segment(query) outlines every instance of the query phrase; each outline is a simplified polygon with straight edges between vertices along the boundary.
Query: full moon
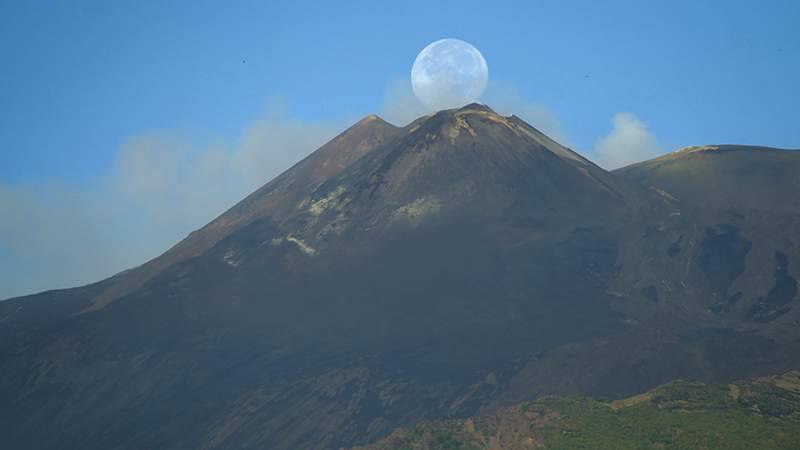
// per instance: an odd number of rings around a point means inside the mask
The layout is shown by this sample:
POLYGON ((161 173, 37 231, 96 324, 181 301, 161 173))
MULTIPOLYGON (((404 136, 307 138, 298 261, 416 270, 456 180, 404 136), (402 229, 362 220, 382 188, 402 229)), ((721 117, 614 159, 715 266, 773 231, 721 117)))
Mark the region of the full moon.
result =
POLYGON ((434 42, 425 47, 416 58, 411 73, 412 88, 417 98, 427 106, 434 109, 444 109, 458 107, 475 100, 483 93, 488 81, 488 68, 485 60, 482 55, 475 47, 468 43, 457 39, 443 39, 434 42))

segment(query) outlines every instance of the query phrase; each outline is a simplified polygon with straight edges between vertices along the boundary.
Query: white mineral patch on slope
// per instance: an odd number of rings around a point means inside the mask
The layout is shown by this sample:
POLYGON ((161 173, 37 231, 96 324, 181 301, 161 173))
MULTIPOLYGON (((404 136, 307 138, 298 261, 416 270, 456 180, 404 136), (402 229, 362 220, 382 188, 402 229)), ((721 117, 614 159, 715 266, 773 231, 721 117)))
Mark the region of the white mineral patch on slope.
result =
POLYGON ((466 130, 472 137, 476 137, 477 135, 475 131, 466 120, 463 115, 455 115, 455 123, 448 131, 448 135, 450 139, 451 144, 454 144, 456 139, 460 133, 462 129, 466 130))
POLYGON ((317 250, 307 244, 302 240, 290 235, 286 237, 286 241, 294 243, 302 252, 310 256, 313 256, 317 254, 317 250))
POLYGON ((675 154, 686 153, 690 153, 704 151, 715 151, 720 149, 720 147, 713 145, 707 145, 703 146, 690 146, 682 148, 673 152, 675 154))
POLYGON ((649 189, 663 197, 667 198, 673 201, 677 201, 677 199, 673 196, 667 192, 663 190, 653 186, 650 186, 649 189))
POLYGON ((331 206, 335 203, 336 199, 344 192, 344 188, 340 186, 339 187, 322 198, 312 202, 311 203, 308 210, 312 214, 316 216, 320 215, 331 206))
POLYGON ((438 199, 431 197, 420 197, 414 201, 398 208, 392 213, 392 217, 394 220, 403 219, 409 220, 414 223, 418 223, 426 216, 437 213, 441 208, 441 204, 438 199))
POLYGON ((238 252, 234 250, 230 250, 223 255, 223 260, 225 263, 234 267, 238 267, 241 263, 241 261, 236 259, 238 252))

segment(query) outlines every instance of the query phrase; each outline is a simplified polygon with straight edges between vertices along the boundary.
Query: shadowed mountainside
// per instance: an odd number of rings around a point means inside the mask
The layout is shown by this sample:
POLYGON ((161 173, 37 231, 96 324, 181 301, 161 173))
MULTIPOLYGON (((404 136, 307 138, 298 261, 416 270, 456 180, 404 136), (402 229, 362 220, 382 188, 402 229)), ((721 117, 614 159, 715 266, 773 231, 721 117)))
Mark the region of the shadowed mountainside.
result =
MULTIPOLYGON (((710 294, 717 301, 710 307, 714 313, 759 322, 771 322, 791 311, 791 304, 797 297, 798 268, 790 262, 800 246, 800 151, 794 151, 752 146, 713 145, 700 147, 689 147, 652 160, 632 165, 615 171, 619 175, 655 189, 677 199, 706 223, 723 223, 723 229, 706 229, 706 246, 724 247, 727 254, 725 260, 713 261, 707 258, 700 261, 706 268, 716 267, 727 273, 718 277, 719 288, 710 294)), ((783 321, 785 330, 776 333, 795 332, 787 330, 800 325, 796 319, 783 321)))
POLYGON ((367 443, 424 418, 466 417, 548 394, 576 394, 624 397, 677 378, 705 381, 728 381, 800 366, 800 311, 795 307, 798 272, 797 215, 785 210, 746 215, 727 209, 708 211, 639 177, 609 173, 513 116, 502 117, 483 105, 474 104, 421 118, 400 129, 370 115, 156 259, 91 286, 44 293, 0 303, 0 430, 13 448, 214 448, 335 448, 367 443), (780 215, 788 226, 767 222, 768 214, 780 215))

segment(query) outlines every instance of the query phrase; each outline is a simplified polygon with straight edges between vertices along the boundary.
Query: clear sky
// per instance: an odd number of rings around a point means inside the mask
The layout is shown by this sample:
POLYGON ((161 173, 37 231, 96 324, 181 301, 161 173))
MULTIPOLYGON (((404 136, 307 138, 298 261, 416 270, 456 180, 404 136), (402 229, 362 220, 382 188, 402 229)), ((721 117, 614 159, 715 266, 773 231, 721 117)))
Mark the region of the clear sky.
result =
POLYGON ((373 111, 402 122, 409 71, 417 53, 430 42, 447 37, 466 40, 481 50, 489 65, 491 89, 505 110, 521 109, 521 115, 589 157, 634 135, 634 149, 647 147, 641 157, 693 144, 734 143, 800 148, 800 31, 800 1, 481 1, 309 2, 107 1, 2 1, 0 7, 0 207, 4 207, 0 223, 0 273, 0 297, 92 280, 146 259, 220 212, 248 190, 265 181, 349 123, 373 111), (226 179, 239 179, 236 154, 258 159, 265 170, 248 175, 253 181, 232 187, 220 184, 226 179), (168 198, 156 188, 191 191, 199 184, 226 192, 209 205, 187 194, 168 198), (45 247, 62 220, 78 231, 72 246, 55 252, 45 247), (82 267, 78 255, 80 247, 102 257, 100 267, 82 267), (136 206, 153 214, 146 219, 127 220, 136 206), (206 208, 187 212, 175 206, 202 202, 206 208), (117 241, 119 234, 130 236, 135 252, 117 241), (173 170, 189 181, 165 181, 173 170), (180 218, 165 216, 170 209, 184 215, 180 218), (141 179, 156 172, 159 180, 141 179))

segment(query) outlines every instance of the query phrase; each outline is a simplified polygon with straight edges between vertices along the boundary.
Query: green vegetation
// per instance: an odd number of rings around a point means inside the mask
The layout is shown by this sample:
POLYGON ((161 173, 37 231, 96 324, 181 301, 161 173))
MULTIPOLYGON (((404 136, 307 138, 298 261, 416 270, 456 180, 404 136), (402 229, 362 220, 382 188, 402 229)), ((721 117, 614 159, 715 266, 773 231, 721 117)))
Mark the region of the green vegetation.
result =
POLYGON ((452 420, 434 423, 424 422, 409 430, 399 430, 386 439, 368 448, 377 450, 404 449, 519 449, 536 448, 559 449, 796 449, 800 443, 800 371, 793 371, 780 376, 724 385, 707 385, 700 383, 674 382, 637 396, 612 402, 583 398, 550 397, 503 410, 492 415, 466 420, 452 420))

